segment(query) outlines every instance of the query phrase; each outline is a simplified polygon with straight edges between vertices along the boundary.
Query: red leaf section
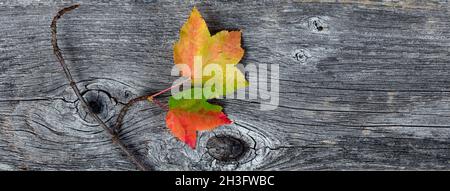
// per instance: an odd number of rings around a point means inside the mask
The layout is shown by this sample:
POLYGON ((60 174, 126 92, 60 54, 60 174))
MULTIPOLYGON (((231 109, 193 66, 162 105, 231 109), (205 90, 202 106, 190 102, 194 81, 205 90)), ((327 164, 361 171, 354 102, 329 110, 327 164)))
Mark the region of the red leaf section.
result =
POLYGON ((182 141, 189 145, 193 150, 196 147, 197 131, 206 130, 210 130, 222 125, 231 124, 232 122, 223 112, 219 111, 211 111, 201 110, 197 112, 190 112, 185 110, 179 109, 171 109, 168 113, 166 117, 166 123, 173 135, 177 137, 182 141))

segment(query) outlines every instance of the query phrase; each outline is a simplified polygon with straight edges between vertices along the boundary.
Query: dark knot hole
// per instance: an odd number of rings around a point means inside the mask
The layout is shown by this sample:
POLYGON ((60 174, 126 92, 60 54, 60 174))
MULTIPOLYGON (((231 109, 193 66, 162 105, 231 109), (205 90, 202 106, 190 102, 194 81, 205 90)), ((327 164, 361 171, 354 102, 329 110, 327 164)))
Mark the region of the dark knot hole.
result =
POLYGON ((209 139, 206 145, 209 155, 210 155, 217 160, 225 162, 228 162, 237 161, 243 157, 245 153, 249 150, 249 148, 248 144, 244 141, 238 138, 232 136, 224 135, 217 135, 219 136, 212 137, 209 139))
MULTIPOLYGON (((87 107, 95 114, 101 119, 105 121, 109 120, 110 118, 114 116, 116 109, 115 111, 116 102, 114 98, 106 91, 102 90, 88 90, 84 92, 83 91, 82 95, 86 102, 87 107)), ((80 101, 78 101, 77 106, 77 110, 81 119, 89 123, 93 123, 96 121, 92 118, 93 117, 89 115, 88 108, 85 108, 83 104, 82 105, 80 101)))
POLYGON ((313 22, 315 26, 318 31, 322 31, 323 30, 323 26, 321 26, 321 24, 317 21, 315 21, 313 22))
POLYGON ((103 105, 97 101, 88 101, 88 105, 91 109, 93 113, 98 114, 100 114, 103 108, 103 105))

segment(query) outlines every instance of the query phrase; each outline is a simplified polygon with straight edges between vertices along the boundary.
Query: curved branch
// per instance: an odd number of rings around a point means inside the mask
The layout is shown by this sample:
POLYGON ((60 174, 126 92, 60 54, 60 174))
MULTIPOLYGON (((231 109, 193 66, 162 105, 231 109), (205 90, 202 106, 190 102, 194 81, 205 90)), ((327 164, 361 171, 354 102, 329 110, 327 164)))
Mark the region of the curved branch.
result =
POLYGON ((125 105, 120 111, 115 124, 114 129, 114 130, 118 132, 120 129, 122 125, 124 116, 125 116, 129 108, 136 103, 140 101, 148 100, 147 99, 148 95, 137 97, 131 100, 127 103, 125 105))
POLYGON ((81 95, 80 91, 76 85, 76 83, 73 79, 71 74, 69 70, 61 53, 57 43, 57 20, 66 13, 79 7, 79 4, 76 4, 65 8, 59 11, 53 19, 51 25, 52 36, 51 41, 53 47, 53 51, 59 62, 64 71, 66 77, 71 87, 80 101, 82 105, 88 112, 90 116, 94 118, 94 119, 108 134, 112 140, 113 143, 117 145, 136 166, 139 170, 148 170, 142 161, 138 159, 138 158, 133 152, 129 150, 126 146, 120 139, 118 135, 117 131, 110 128, 98 117, 98 115, 93 112, 91 107, 87 103, 85 99, 81 95))
POLYGON ((131 106, 132 106, 136 103, 142 101, 148 101, 154 103, 161 108, 166 111, 168 111, 168 106, 161 103, 156 99, 152 96, 156 94, 150 94, 148 95, 140 96, 133 99, 132 99, 124 105, 120 111, 115 124, 114 129, 115 131, 119 132, 123 123, 123 119, 126 114, 131 106))
POLYGON ((131 100, 127 103, 125 105, 121 110, 117 119, 116 122, 114 129, 115 131, 119 131, 122 125, 123 121, 123 119, 129 108, 136 103, 140 101, 148 100, 149 101, 156 104, 158 106, 166 111, 170 110, 169 109, 168 106, 161 103, 156 99, 154 98, 172 89, 182 85, 186 82, 190 80, 191 79, 187 79, 183 81, 170 87, 156 93, 142 96, 137 97, 131 100))

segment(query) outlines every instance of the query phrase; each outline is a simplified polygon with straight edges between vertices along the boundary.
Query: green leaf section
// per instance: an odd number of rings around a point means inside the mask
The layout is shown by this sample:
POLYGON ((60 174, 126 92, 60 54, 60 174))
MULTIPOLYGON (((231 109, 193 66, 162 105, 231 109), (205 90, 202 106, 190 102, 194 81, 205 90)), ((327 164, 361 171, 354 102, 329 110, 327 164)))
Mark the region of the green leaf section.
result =
POLYGON ((218 105, 211 104, 207 102, 207 99, 210 99, 212 95, 207 95, 205 96, 202 92, 202 88, 195 87, 197 88, 193 88, 180 92, 176 95, 169 98, 169 108, 172 109, 181 109, 185 111, 192 112, 199 112, 200 110, 207 111, 214 111, 218 112, 222 111, 222 107, 218 105), (195 96, 197 93, 197 99, 195 96))
POLYGON ((215 85, 206 86, 206 87, 202 84, 203 87, 193 87, 189 89, 180 92, 174 95, 169 98, 169 109, 181 109, 190 112, 197 112, 203 109, 205 111, 222 111, 222 107, 220 106, 208 103, 206 100, 220 97, 229 94, 234 93, 238 89, 248 86, 248 82, 245 78, 240 72, 235 72, 237 78, 230 78, 223 81, 233 85, 230 89, 223 85, 223 91, 216 91, 216 85, 218 84, 212 83, 215 85))

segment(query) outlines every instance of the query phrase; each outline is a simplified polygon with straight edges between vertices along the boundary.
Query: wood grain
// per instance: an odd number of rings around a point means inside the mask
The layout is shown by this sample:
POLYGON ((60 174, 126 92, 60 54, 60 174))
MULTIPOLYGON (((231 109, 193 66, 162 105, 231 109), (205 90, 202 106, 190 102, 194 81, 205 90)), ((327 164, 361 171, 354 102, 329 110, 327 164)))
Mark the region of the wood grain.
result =
MULTIPOLYGON (((261 100, 218 100, 234 123, 210 132, 200 132, 197 150, 191 150, 172 136, 164 125, 165 111, 144 101, 131 108, 124 120, 121 138, 155 170, 352 170, 423 169, 450 170, 450 6, 447 0, 423 1, 300 1, 210 1, 206 2, 194 1, 179 2, 165 1, 82 1, 80 8, 64 16, 58 23, 59 44, 70 70, 86 99, 98 107, 99 116, 112 126, 121 107, 130 99, 168 87, 176 77, 170 76, 170 70, 173 64, 172 45, 178 38, 178 32, 193 6, 198 6, 213 33, 225 29, 242 29, 245 55, 241 62, 245 65, 280 64, 280 105, 275 111, 259 111, 261 100), (235 161, 220 154, 239 156, 235 161)), ((136 169, 80 106, 52 52, 49 27, 52 18, 58 10, 75 2, 25 0, 21 1, 0 1, 0 170, 132 170, 136 169)))

